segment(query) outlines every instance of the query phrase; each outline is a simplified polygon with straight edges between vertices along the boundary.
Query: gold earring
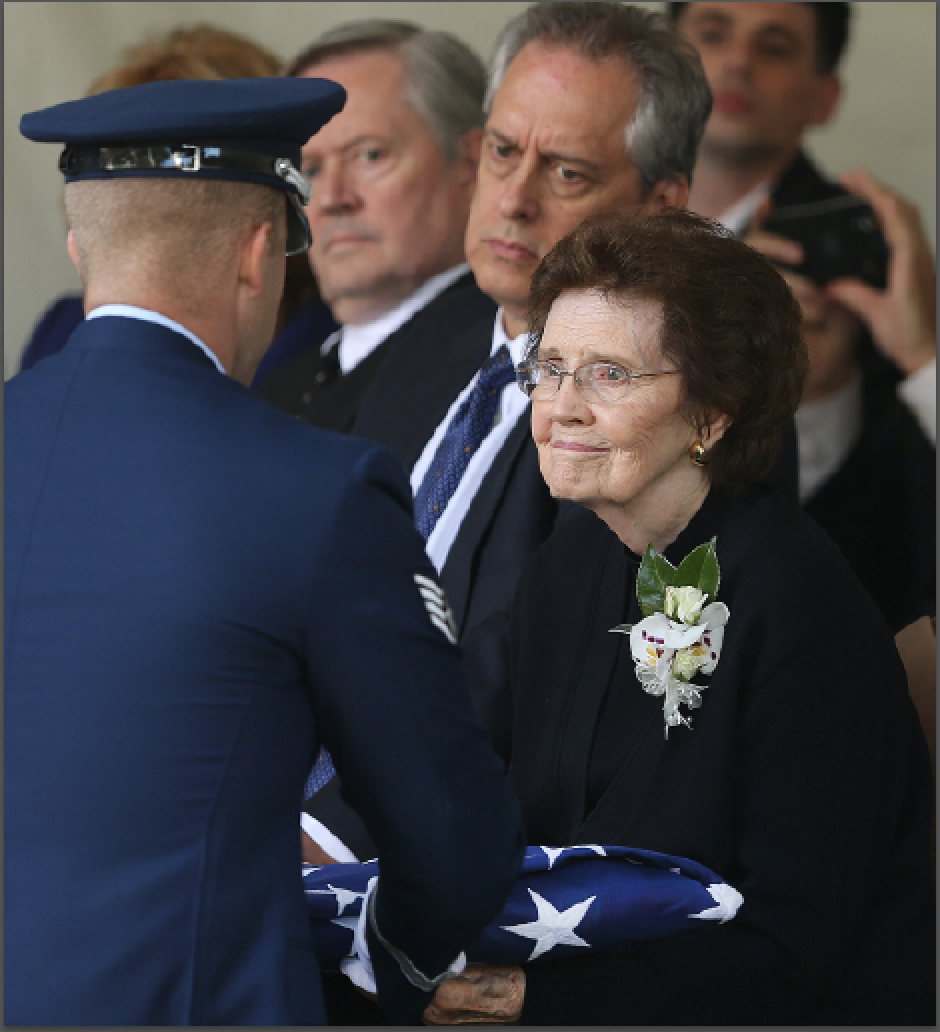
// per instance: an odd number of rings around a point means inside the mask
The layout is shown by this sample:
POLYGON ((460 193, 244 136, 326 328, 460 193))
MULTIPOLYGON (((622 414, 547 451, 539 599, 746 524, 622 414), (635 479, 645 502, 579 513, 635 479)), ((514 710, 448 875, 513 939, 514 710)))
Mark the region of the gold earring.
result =
POLYGON ((708 459, 707 452, 701 439, 697 439, 692 445, 689 453, 691 461, 696 465, 703 468, 707 463, 708 459))

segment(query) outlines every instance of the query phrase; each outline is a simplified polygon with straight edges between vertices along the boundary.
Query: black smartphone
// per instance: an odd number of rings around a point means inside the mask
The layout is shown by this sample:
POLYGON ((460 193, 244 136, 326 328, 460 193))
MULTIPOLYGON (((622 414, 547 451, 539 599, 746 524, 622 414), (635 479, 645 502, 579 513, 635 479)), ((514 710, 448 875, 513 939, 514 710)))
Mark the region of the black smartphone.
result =
POLYGON ((843 195, 823 201, 775 209, 761 227, 767 231, 798 242, 803 248, 804 262, 794 269, 821 287, 837 278, 850 277, 860 279, 874 287, 885 289, 888 257, 887 246, 870 206, 859 198, 843 195))

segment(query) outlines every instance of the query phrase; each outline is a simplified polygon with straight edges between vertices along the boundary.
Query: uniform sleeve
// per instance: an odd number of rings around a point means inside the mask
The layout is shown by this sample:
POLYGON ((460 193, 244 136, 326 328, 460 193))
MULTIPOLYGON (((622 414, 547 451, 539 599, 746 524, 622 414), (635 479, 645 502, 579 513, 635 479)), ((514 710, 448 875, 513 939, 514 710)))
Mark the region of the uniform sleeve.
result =
MULTIPOLYGON (((412 520, 410 490, 395 457, 382 449, 370 449, 358 461, 314 563, 308 653, 318 727, 342 780, 342 798, 358 813, 377 848, 382 871, 376 895, 375 919, 382 936, 429 978, 440 974, 500 910, 522 860, 524 841, 518 804, 471 704, 449 612, 412 520)), ((372 940, 379 997, 392 1021, 417 1024, 430 995, 402 986, 394 964, 372 940)))

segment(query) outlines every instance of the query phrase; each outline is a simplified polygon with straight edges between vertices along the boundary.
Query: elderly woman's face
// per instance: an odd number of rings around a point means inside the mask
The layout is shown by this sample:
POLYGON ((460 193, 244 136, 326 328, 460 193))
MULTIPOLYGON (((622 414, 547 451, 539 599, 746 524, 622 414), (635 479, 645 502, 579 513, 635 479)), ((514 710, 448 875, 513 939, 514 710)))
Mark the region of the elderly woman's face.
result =
MULTIPOLYGON (((553 398, 532 403, 532 429, 539 453, 541 471, 554 497, 575 500, 603 515, 612 505, 642 512, 643 508, 661 506, 668 508, 676 494, 680 502, 689 491, 701 491, 703 473, 690 462, 689 451, 698 434, 681 412, 682 374, 635 378, 619 401, 606 402, 585 398, 569 375, 553 398)), ((570 372, 591 362, 610 362, 633 374, 658 372, 675 368, 663 358, 660 344, 661 306, 649 301, 607 301, 597 290, 564 292, 553 305, 547 320, 538 357, 570 372)))

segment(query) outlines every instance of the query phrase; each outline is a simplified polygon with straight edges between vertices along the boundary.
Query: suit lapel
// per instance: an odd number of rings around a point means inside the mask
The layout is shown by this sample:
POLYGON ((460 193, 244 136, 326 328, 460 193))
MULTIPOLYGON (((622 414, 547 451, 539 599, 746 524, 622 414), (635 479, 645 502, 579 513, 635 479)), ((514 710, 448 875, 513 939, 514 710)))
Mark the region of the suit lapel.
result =
POLYGON ((584 820, 588 769, 592 746, 600 710, 614 668, 621 636, 609 633, 608 629, 622 623, 627 582, 627 565, 621 544, 613 534, 609 534, 596 588, 596 605, 591 616, 594 632, 582 639, 586 644, 586 651, 577 676, 569 683, 567 712, 564 719, 562 745, 559 753, 557 782, 562 795, 561 811, 565 814, 565 834, 561 841, 575 841, 574 835, 584 820))
POLYGON ((510 433, 485 476, 464 518, 441 572, 441 582, 454 609, 458 627, 462 630, 468 604, 478 550, 494 517, 495 512, 506 492, 508 480, 530 436, 528 412, 524 412, 510 433))
POLYGON ((444 294, 388 339, 386 358, 363 400, 353 433, 376 441, 396 450, 409 472, 457 396, 467 385, 491 351, 495 307, 475 289, 469 298, 444 294), (464 329, 455 331, 460 326, 464 302, 473 303, 471 324, 464 329), (448 318, 448 311, 456 309, 456 319, 448 318))

